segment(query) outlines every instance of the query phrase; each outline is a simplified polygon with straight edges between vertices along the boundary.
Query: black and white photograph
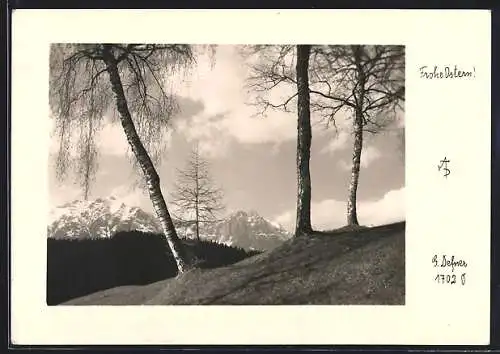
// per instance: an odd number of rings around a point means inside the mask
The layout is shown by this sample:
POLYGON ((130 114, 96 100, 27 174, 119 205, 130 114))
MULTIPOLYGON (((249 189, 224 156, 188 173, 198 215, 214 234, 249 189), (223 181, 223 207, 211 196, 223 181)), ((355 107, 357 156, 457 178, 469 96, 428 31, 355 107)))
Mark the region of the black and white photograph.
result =
POLYGON ((242 44, 106 43, 51 43, 49 63, 50 145, 48 164, 48 199, 46 305, 405 305, 405 46, 400 44, 242 44))
POLYGON ((11 336, 15 345, 281 345, 441 345, 486 344, 490 336, 491 166, 491 13, 487 11, 351 10, 91 10, 19 11, 12 14, 12 139, 10 268, 11 336))

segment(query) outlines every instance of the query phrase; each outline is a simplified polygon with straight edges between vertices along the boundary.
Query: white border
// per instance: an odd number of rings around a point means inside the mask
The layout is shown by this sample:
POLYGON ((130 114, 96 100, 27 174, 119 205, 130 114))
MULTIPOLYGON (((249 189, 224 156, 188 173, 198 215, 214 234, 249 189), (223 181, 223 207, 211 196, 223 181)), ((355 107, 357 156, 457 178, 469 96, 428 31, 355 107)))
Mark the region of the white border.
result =
POLYGON ((369 10, 317 11, 195 11, 17 10, 13 13, 12 68, 12 319, 12 341, 17 344, 485 344, 489 342, 490 158, 490 13, 486 11, 373 11, 369 10), (406 306, 279 306, 221 307, 217 306, 89 307, 46 307, 45 290, 48 123, 48 51, 50 42, 160 42, 232 44, 265 43, 403 44, 407 46, 406 138, 407 274, 406 306), (435 284, 431 256, 444 252, 465 258, 469 262, 467 287, 452 287, 435 284), (474 80, 423 81, 419 79, 418 66, 445 65, 475 66, 477 75, 474 80), (454 173, 447 181, 438 173, 436 166, 446 153, 454 173))

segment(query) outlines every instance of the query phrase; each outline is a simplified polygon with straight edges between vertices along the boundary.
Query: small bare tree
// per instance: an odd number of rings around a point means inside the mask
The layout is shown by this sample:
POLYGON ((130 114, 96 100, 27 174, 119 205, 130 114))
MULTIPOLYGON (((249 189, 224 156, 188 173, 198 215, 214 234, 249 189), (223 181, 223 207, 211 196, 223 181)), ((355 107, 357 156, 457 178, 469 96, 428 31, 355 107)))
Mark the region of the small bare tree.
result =
POLYGON ((177 181, 171 194, 172 203, 175 207, 176 212, 175 219, 185 225, 195 225, 195 234, 198 241, 200 241, 200 227, 209 223, 213 223, 219 221, 220 214, 225 208, 223 204, 223 193, 221 189, 215 185, 209 172, 209 162, 200 155, 197 143, 191 152, 185 168, 177 170, 177 181))
POLYGON ((56 121, 56 132, 60 142, 56 165, 56 169, 60 181, 64 178, 68 169, 73 166, 81 179, 81 184, 87 198, 90 183, 97 169, 97 156, 94 135, 102 125, 103 117, 108 110, 114 108, 118 114, 119 120, 136 161, 143 173, 152 204, 160 222, 164 234, 178 267, 179 273, 186 271, 192 265, 177 234, 161 190, 159 177, 154 164, 160 148, 163 134, 171 117, 176 109, 175 101, 165 90, 167 80, 174 70, 188 66, 195 61, 190 45, 140 44, 55 44, 51 47, 50 64, 50 106, 56 121), (76 161, 71 158, 70 150, 75 127, 80 127, 76 161))

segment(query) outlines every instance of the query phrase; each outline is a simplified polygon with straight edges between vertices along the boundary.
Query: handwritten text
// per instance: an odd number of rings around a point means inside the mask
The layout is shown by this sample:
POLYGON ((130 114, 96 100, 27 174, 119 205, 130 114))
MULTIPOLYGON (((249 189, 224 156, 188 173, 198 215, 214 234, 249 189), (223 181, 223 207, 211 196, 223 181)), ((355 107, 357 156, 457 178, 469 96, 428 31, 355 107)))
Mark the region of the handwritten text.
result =
POLYGON ((454 67, 446 66, 439 67, 441 66, 434 65, 433 67, 425 66, 421 66, 419 69, 421 79, 466 79, 475 78, 476 74, 475 66, 471 70, 466 70, 459 68, 456 64, 454 67))
POLYGON ((451 256, 443 255, 442 256, 434 255, 432 259, 432 263, 434 264, 434 267, 449 268, 451 268, 451 271, 454 272, 455 268, 466 268, 468 265, 466 261, 461 259, 456 259, 454 255, 451 256))

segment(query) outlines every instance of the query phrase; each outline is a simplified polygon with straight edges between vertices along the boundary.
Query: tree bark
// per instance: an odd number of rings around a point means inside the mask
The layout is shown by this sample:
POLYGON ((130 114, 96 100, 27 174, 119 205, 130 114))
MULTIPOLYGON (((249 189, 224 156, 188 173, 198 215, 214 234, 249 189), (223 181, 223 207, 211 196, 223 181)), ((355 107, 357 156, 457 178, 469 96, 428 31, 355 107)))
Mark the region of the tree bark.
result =
POLYGON ((297 141, 297 152, 296 159, 298 183, 296 222, 296 236, 303 233, 307 233, 312 231, 310 215, 311 201, 311 186, 309 162, 310 160, 310 151, 312 136, 310 118, 310 109, 309 80, 308 75, 310 51, 311 45, 297 45, 297 52, 296 75, 297 80, 298 100, 297 106, 298 110, 297 141))
POLYGON ((195 186, 196 190, 195 209, 196 216, 195 214, 196 220, 196 235, 198 243, 200 241, 199 230, 199 194, 200 190, 199 185, 199 159, 198 150, 196 150, 195 161, 195 186))
POLYGON ((176 231, 161 191, 160 180, 156 170, 136 131, 127 103, 117 65, 117 61, 109 47, 105 46, 103 53, 103 58, 106 65, 120 118, 121 123, 128 142, 144 174, 152 204, 159 220, 164 234, 173 256, 176 262, 179 273, 186 271, 192 266, 186 256, 185 250, 180 240, 177 235, 176 231))
POLYGON ((363 133, 362 118, 361 114, 357 112, 354 119, 354 143, 352 159, 351 179, 349 187, 349 193, 347 207, 347 224, 351 226, 355 226, 359 225, 357 214, 357 191, 359 179, 361 155, 362 150, 363 138, 363 133))
POLYGON ((353 53, 358 77, 358 89, 355 97, 356 105, 354 117, 353 127, 354 141, 352 161, 351 177, 347 207, 347 224, 350 226, 358 226, 359 224, 357 216, 357 191, 359 179, 361 157, 363 142, 363 129, 364 123, 363 118, 365 95, 365 84, 366 80, 364 70, 361 64, 362 46, 352 46, 353 53))

